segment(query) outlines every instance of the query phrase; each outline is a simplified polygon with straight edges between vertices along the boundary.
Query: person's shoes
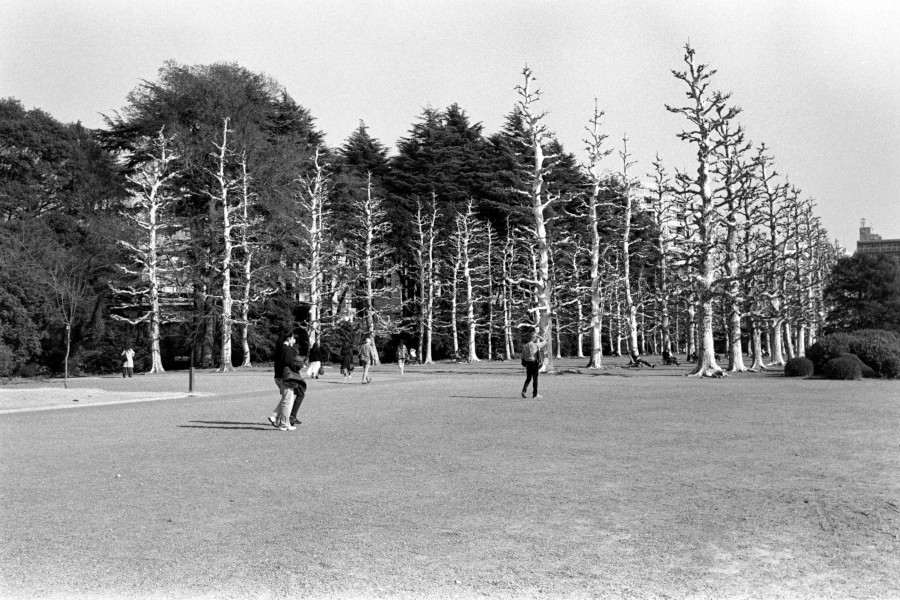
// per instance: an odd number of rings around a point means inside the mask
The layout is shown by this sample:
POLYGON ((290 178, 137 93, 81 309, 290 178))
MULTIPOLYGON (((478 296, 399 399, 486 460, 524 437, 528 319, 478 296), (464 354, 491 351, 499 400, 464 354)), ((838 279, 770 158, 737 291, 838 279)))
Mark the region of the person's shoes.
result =
POLYGON ((279 430, 284 431, 291 431, 296 430, 296 427, 292 425, 288 425, 286 426, 282 426, 278 428, 279 430))
POLYGON ((524 391, 521 392, 521 397, 524 398, 528 397, 526 396, 526 392, 524 391))
POLYGON ((268 419, 272 426, 274 427, 278 427, 275 416, 269 416, 268 419))
POLYGON ((539 394, 535 394, 531 397, 534 399, 543 398, 543 396, 539 394))
POLYGON ((301 424, 302 422, 298 420, 294 419, 293 418, 290 422, 290 425, 295 426, 301 424))
POLYGON ((655 368, 656 365, 655 364, 651 364, 651 368, 655 368))

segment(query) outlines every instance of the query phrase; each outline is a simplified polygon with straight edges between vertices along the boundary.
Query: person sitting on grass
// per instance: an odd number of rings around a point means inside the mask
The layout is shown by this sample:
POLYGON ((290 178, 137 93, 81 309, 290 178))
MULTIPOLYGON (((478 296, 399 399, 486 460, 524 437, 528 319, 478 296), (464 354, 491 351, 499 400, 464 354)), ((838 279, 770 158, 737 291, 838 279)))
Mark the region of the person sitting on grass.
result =
POLYGON ((643 366, 647 366, 651 368, 655 368, 655 365, 641 358, 637 352, 632 352, 630 355, 631 361, 630 366, 636 366, 638 367, 643 366))
POLYGON ((679 362, 676 356, 671 353, 668 348, 664 348, 662 355, 663 361, 665 365, 670 365, 679 366, 679 362))

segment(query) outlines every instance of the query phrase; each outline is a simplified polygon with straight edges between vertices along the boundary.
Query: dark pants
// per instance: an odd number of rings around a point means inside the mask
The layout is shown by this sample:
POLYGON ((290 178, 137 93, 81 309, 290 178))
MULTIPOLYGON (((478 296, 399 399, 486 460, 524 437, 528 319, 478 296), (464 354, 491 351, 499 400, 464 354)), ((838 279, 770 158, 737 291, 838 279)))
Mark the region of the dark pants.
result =
POLYGON ((296 417, 299 409, 305 397, 306 385, 306 381, 300 381, 294 389, 294 400, 290 416, 290 424, 294 425, 297 421, 296 417))
POLYGON ((535 361, 526 361, 526 379, 522 390, 523 394, 527 391, 529 383, 533 381, 533 396, 538 395, 538 377, 540 365, 535 361))
POLYGON ((123 366, 122 370, 123 378, 128 377, 132 377, 133 373, 133 367, 125 367, 123 366))

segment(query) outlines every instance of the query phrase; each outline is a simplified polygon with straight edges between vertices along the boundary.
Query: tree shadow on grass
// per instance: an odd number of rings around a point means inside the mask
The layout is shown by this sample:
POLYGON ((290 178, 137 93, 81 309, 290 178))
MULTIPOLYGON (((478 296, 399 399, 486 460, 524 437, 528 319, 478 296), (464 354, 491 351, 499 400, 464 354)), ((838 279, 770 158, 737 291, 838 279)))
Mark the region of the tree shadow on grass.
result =
POLYGON ((275 429, 270 426, 264 426, 259 423, 233 422, 221 421, 190 421, 190 423, 199 423, 199 425, 178 425, 179 428, 223 429, 238 430, 254 430, 265 431, 275 429))

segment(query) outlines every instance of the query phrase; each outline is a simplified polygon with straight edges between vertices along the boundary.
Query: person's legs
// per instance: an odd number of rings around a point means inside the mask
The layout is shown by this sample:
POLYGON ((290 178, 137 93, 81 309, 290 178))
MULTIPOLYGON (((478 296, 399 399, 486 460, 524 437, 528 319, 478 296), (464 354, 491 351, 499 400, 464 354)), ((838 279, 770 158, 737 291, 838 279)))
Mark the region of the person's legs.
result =
POLYGON ((400 369, 401 376, 404 372, 405 360, 403 359, 398 359, 399 371, 400 369))
POLYGON ((290 413, 289 422, 292 426, 298 422, 296 417, 300 406, 305 398, 306 382, 300 382, 298 386, 293 391, 294 393, 293 406, 290 413))
POLYGON ((363 384, 367 383, 369 379, 368 375, 370 367, 370 365, 366 363, 363 367, 364 369, 362 377, 362 382, 363 384))
POLYGON ((122 369, 122 377, 125 378, 127 377, 127 367, 123 366, 122 369))
POLYGON ((283 384, 283 380, 276 378, 276 383, 279 389, 281 396, 279 403, 276 406, 270 421, 275 426, 279 428, 287 428, 290 424, 290 412, 292 407, 294 396, 293 390, 288 386, 283 384))
POLYGON ((535 375, 533 368, 535 364, 534 362, 526 362, 526 379, 521 392, 522 397, 525 397, 528 386, 532 379, 535 375))
POLYGON ((127 370, 128 377, 131 378, 133 375, 133 367, 128 367, 127 370))
POLYGON ((529 365, 529 369, 533 371, 533 397, 538 397, 538 381, 539 371, 540 365, 536 362, 529 365))

